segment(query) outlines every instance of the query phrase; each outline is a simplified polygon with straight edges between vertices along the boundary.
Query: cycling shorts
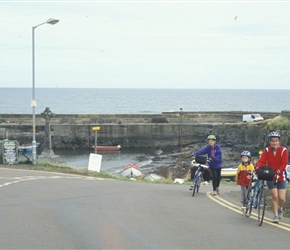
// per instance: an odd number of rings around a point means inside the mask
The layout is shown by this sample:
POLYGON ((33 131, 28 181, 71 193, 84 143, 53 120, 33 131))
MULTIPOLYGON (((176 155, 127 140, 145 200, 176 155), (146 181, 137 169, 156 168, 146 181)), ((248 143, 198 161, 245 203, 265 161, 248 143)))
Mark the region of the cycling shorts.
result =
POLYGON ((282 189, 286 189, 287 185, 287 181, 284 181, 278 182, 275 186, 274 181, 274 180, 270 181, 267 181, 267 185, 269 189, 275 189, 273 188, 282 189))

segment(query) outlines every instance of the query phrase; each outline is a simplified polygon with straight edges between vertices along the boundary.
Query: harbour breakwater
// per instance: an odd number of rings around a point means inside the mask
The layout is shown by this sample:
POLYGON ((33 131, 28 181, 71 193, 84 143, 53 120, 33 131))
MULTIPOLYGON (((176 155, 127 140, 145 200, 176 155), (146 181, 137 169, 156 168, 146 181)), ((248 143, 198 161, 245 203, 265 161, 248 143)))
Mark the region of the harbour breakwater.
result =
MULTIPOLYGON (((225 156, 231 157, 239 155, 240 152, 246 148, 252 152, 257 152, 265 146, 268 131, 267 126, 267 120, 272 119, 280 115, 290 116, 288 111, 283 111, 280 113, 248 112, 251 113, 259 113, 264 117, 265 121, 254 123, 246 123, 242 122, 242 116, 246 112, 165 112, 161 114, 138 114, 134 115, 120 114, 103 114, 99 115, 83 114, 79 115, 55 114, 50 123, 51 127, 52 145, 53 149, 74 149, 89 148, 94 145, 96 135, 98 145, 120 145, 124 148, 154 148, 158 149, 187 147, 189 145, 197 145, 206 143, 206 138, 208 134, 216 134, 218 143, 226 149, 225 156), (99 126, 100 130, 95 135, 94 126, 99 126)), ((1 139, 17 140, 20 144, 31 144, 32 138, 32 116, 25 114, 1 114, 0 135, 1 139)), ((45 120, 42 116, 37 114, 36 117, 36 141, 42 144, 45 136, 45 120)), ((284 144, 288 144, 288 136, 285 135, 284 144)))

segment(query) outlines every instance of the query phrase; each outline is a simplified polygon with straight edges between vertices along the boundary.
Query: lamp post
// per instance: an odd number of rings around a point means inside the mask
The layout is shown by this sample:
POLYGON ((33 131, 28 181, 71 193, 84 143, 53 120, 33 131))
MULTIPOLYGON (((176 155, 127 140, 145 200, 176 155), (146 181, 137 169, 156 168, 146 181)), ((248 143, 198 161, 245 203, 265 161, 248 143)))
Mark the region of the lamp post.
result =
POLYGON ((32 129, 33 131, 32 150, 32 164, 35 165, 36 165, 36 141, 35 130, 36 132, 35 125, 35 109, 36 105, 35 94, 35 58, 34 33, 36 28, 44 24, 49 24, 53 25, 59 22, 59 20, 52 18, 51 18, 46 21, 42 23, 32 27, 32 99, 31 103, 33 115, 33 125, 32 129))
POLYGON ((182 178, 182 108, 180 108, 180 178, 182 178))

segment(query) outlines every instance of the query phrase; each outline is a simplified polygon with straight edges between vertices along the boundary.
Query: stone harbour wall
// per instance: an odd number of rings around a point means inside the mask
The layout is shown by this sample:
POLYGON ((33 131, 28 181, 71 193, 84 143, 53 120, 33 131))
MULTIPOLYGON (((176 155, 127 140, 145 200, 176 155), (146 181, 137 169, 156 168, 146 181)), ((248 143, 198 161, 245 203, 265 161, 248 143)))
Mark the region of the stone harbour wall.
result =
MULTIPOLYGON (((166 113, 151 115, 55 115, 51 120, 52 147, 55 149, 81 149, 89 148, 94 145, 95 137, 95 132, 91 129, 95 126, 100 126, 100 130, 97 133, 97 141, 98 145, 120 145, 124 148, 180 148, 180 141, 184 147, 197 145, 206 143, 206 139, 209 134, 215 134, 217 137, 217 141, 222 147, 227 148, 227 154, 238 154, 246 148, 252 152, 257 152, 266 146, 268 133, 266 121, 254 123, 244 123, 241 121, 243 112, 200 112, 182 113, 182 117, 178 112, 175 113, 166 113)), ((0 140, 4 139, 8 136, 9 140, 17 140, 20 144, 31 144, 32 138, 32 115, 0 115, 0 120, 6 120, 0 124, 0 140)), ((45 131, 44 127, 45 121, 40 115, 36 115, 36 141, 42 143, 44 142, 45 131)), ((260 113, 265 119, 271 119, 280 115, 280 113, 260 113)), ((283 133, 282 142, 284 145, 288 145, 288 135, 283 133)))

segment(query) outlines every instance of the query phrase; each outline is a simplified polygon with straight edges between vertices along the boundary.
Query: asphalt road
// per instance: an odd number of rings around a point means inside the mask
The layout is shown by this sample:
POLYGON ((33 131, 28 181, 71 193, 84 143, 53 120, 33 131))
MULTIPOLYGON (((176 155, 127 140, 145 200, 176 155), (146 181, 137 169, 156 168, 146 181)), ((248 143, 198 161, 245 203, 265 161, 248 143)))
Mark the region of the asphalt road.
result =
POLYGON ((249 218, 242 216, 239 207, 224 200, 226 193, 238 187, 225 185, 220 188, 222 192, 219 198, 212 198, 207 192, 211 191, 211 186, 202 186, 199 193, 192 197, 187 185, 152 184, 127 181, 105 180, 94 178, 53 173, 6 169, 0 168, 0 219, 0 249, 7 249, 289 249, 289 224, 280 223, 276 225, 266 221, 259 227, 255 218, 249 218))

